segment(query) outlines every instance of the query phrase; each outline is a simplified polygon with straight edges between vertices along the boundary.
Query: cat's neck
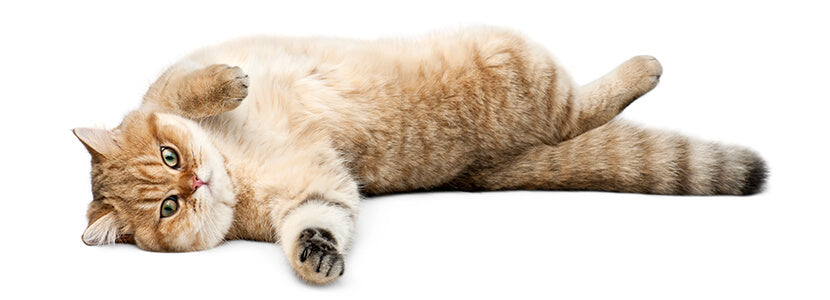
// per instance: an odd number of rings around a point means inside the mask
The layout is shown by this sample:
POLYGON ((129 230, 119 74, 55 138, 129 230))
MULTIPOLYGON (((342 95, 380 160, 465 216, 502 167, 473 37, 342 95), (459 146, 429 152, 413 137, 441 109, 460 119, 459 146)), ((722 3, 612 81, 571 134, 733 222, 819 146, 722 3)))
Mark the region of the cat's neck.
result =
POLYGON ((256 187, 258 185, 256 181, 243 175, 245 174, 244 170, 228 168, 228 171, 231 176, 236 199, 233 215, 233 222, 231 227, 225 236, 226 240, 240 239, 275 242, 276 238, 276 234, 271 223, 270 213, 271 205, 269 205, 267 199, 258 194, 256 187))

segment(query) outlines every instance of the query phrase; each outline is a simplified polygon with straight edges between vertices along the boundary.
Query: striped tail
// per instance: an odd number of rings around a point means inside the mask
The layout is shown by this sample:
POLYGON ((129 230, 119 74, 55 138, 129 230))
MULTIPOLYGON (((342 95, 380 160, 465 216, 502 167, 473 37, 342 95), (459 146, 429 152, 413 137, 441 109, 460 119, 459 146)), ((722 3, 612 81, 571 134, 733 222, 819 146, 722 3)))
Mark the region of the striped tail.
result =
POLYGON ((620 121, 614 121, 554 146, 545 145, 533 147, 495 167, 468 173, 449 184, 452 188, 470 190, 538 189, 551 190, 592 190, 622 192, 680 195, 748 195, 760 192, 765 182, 767 172, 765 162, 754 152, 745 148, 701 141, 670 132, 639 128, 620 121))

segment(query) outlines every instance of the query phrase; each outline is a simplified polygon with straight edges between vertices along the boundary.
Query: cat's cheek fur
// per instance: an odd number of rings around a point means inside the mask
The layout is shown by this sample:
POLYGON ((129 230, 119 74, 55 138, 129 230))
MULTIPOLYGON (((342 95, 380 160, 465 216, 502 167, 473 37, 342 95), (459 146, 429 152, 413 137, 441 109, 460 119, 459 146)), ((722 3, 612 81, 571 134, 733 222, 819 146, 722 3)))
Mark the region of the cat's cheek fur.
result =
MULTIPOLYGON (((233 207, 214 199, 206 200, 212 196, 205 196, 198 201, 204 209, 197 210, 204 215, 198 216, 197 220, 200 224, 193 224, 192 227, 196 228, 199 238, 198 249, 191 250, 201 250, 211 248, 221 243, 232 225, 233 215, 233 207)), ((211 191, 205 190, 203 194, 215 193, 222 194, 222 191, 211 191)))

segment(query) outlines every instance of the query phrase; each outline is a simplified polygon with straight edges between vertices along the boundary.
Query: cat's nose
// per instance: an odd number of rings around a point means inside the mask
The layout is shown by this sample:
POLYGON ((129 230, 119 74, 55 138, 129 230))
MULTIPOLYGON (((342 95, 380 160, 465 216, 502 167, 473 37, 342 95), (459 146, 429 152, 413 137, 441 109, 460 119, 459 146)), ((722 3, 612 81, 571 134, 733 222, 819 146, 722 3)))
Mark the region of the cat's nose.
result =
POLYGON ((194 192, 201 186, 206 185, 206 183, 202 181, 195 175, 194 175, 192 179, 192 189, 194 192))

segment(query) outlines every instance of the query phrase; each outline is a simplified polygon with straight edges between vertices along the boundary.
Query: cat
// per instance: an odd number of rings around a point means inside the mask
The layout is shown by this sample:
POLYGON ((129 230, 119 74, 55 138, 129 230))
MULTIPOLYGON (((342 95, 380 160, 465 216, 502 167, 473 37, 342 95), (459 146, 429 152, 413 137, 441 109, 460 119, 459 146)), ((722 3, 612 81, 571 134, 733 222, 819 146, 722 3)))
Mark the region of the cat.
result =
POLYGON ((590 84, 578 86, 544 48, 510 29, 473 27, 410 39, 352 40, 348 39, 263 37, 244 38, 199 50, 169 68, 152 84, 138 109, 129 113, 118 127, 111 129, 76 128, 72 130, 91 155, 92 200, 87 211, 89 225, 81 237, 86 244, 132 243, 149 251, 195 251, 213 247, 226 240, 243 239, 279 243, 298 276, 309 283, 324 284, 344 275, 344 257, 353 235, 360 197, 399 192, 433 190, 590 190, 674 195, 748 195, 761 191, 767 173, 764 161, 752 150, 693 139, 669 132, 640 128, 615 118, 625 107, 657 85, 663 69, 658 61, 651 56, 636 56, 590 84))

